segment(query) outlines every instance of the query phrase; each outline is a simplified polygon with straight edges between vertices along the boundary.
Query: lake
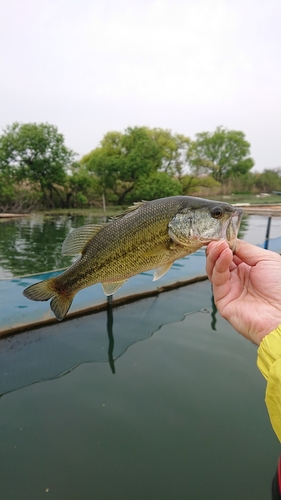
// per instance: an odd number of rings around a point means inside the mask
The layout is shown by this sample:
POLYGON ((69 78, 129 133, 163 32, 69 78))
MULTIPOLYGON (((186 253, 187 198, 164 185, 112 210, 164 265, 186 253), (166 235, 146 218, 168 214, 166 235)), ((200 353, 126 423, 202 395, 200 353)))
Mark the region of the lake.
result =
MULTIPOLYGON (((161 294, 110 310, 89 315, 2 339, 0 343, 0 450, 1 469, 0 498, 7 500, 51 498, 57 500, 112 500, 167 500, 198 499, 269 500, 271 482, 280 452, 280 446, 271 428, 264 402, 265 382, 256 367, 256 347, 243 339, 219 316, 213 303, 210 283, 206 281, 161 294)), ((1 259, 0 265, 3 278, 45 271, 66 266, 70 262, 61 258, 59 246, 70 229, 89 221, 67 217, 31 218, 0 223, 1 259)), ((244 219, 241 236, 256 244, 264 242, 267 217, 250 216, 244 219)), ((276 238, 281 236, 281 218, 273 218, 270 236, 276 238)))

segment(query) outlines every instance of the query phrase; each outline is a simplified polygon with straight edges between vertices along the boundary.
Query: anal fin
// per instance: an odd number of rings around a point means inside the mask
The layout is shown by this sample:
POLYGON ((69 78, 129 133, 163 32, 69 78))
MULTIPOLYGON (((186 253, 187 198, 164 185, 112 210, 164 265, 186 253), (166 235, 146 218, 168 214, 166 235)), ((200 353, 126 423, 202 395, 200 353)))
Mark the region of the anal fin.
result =
POLYGON ((153 281, 155 281, 159 279, 166 274, 169 270, 172 264, 173 263, 167 263, 163 265, 156 269, 155 268, 154 274, 153 281))
POLYGON ((123 281, 112 282, 106 283, 102 283, 103 290, 105 295, 109 296, 113 294, 118 291, 127 280, 123 280, 123 281))

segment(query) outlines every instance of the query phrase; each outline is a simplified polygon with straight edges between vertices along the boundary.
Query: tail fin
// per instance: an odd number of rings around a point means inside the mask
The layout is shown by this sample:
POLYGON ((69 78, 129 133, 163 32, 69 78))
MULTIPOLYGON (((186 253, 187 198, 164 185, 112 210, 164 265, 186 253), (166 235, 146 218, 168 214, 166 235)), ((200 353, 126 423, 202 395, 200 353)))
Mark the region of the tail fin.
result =
POLYGON ((62 320, 67 313, 72 303, 74 295, 69 295, 63 294, 57 291, 55 285, 55 278, 51 278, 29 286, 23 291, 23 295, 29 299, 36 301, 46 301, 52 298, 50 305, 51 309, 55 315, 58 320, 62 320))

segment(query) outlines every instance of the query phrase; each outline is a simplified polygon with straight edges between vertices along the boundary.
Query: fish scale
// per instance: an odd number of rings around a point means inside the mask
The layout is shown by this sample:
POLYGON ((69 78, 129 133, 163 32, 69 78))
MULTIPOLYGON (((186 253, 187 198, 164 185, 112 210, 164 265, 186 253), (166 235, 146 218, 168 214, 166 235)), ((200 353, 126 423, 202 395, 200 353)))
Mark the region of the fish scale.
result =
POLYGON ((242 210, 226 203, 187 196, 178 196, 137 203, 119 216, 100 226, 88 225, 76 229, 67 237, 63 245, 63 254, 74 255, 80 252, 81 256, 72 266, 59 276, 32 285, 23 292, 26 297, 33 300, 51 300, 51 308, 59 321, 66 315, 76 293, 80 290, 101 281, 106 295, 112 295, 131 277, 139 273, 155 269, 154 280, 161 278, 169 269, 174 261, 196 251, 213 240, 226 239, 230 245, 234 244, 242 217, 242 210))

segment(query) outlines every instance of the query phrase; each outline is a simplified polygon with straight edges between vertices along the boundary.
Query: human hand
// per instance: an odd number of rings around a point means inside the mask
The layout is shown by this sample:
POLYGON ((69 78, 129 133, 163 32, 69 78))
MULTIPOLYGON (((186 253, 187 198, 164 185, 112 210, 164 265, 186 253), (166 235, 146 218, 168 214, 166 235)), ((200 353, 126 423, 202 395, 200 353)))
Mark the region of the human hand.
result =
POLYGON ((212 283, 215 303, 221 315, 241 334, 246 338, 259 345, 263 337, 269 333, 281 324, 281 256, 276 253, 259 248, 244 241, 237 240, 234 256, 226 241, 222 240, 218 242, 211 242, 206 249, 207 260, 206 265, 206 270, 208 277, 212 283))

